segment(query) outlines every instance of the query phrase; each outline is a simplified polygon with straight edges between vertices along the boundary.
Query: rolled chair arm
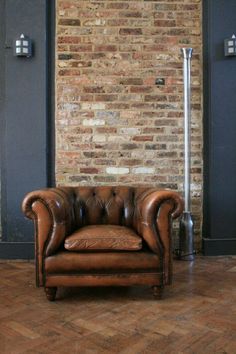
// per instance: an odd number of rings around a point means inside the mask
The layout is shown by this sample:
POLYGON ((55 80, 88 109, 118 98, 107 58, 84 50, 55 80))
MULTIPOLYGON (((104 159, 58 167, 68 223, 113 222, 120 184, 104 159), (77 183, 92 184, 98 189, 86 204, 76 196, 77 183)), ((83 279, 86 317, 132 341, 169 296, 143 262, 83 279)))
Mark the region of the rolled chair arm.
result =
POLYGON ((137 204, 136 219, 137 230, 142 236, 151 250, 160 255, 163 259, 163 266, 164 282, 168 285, 171 281, 172 256, 171 253, 171 224, 172 220, 180 216, 183 210, 183 201, 179 194, 173 191, 167 190, 150 190, 145 192, 143 196, 139 200, 137 204))
POLYGON ((75 227, 73 204, 72 198, 73 198, 73 188, 49 188, 47 189, 37 190, 27 194, 22 203, 22 209, 26 217, 30 218, 34 221, 35 229, 35 256, 37 264, 37 284, 41 286, 43 281, 42 276, 43 259, 45 256, 49 256, 55 253, 61 246, 65 238, 75 227))
MULTIPOLYGON (((70 233, 73 228, 74 215, 73 204, 70 199, 71 199, 72 188, 50 188, 30 192, 32 193, 27 194, 22 203, 22 209, 25 215, 36 223, 41 222, 42 215, 44 217, 43 222, 48 230, 47 235, 44 235, 44 243, 47 243, 45 250, 45 255, 48 256, 56 252, 67 234, 70 233), (51 228, 48 228, 49 224, 51 228)), ((44 225, 40 223, 40 228, 44 225)))

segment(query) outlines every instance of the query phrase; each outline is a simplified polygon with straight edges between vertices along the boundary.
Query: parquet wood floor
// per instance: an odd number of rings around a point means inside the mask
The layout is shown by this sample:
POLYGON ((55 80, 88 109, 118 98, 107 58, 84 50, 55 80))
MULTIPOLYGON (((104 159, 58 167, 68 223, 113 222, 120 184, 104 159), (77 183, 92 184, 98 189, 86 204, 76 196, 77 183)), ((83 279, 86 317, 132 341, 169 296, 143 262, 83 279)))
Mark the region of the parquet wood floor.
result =
POLYGON ((59 289, 56 302, 52 303, 48 302, 42 289, 35 288, 34 281, 34 262, 12 262, 0 261, 0 354, 44 354, 48 353, 83 354, 150 354, 190 353, 199 354, 236 354, 236 257, 197 257, 194 262, 176 261, 174 265, 174 278, 173 285, 165 288, 163 301, 153 300, 151 288, 87 288, 59 289))

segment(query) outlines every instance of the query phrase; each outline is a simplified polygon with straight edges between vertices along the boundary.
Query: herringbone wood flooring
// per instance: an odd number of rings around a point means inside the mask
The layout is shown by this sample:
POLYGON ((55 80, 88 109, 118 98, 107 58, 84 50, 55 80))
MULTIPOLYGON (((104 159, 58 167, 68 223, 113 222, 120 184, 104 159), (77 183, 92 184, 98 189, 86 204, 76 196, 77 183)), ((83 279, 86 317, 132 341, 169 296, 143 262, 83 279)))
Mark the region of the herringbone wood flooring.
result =
POLYGON ((34 281, 34 264, 30 262, 8 262, 0 261, 0 354, 27 353, 37 354, 52 353, 110 354, 117 353, 127 354, 198 353, 206 354, 210 353, 229 354, 236 354, 236 257, 214 257, 210 258, 198 257, 195 262, 175 261, 174 266, 174 278, 173 285, 165 288, 164 299, 159 301, 153 299, 151 290, 147 288, 93 288, 59 289, 56 302, 52 303, 48 302, 42 289, 35 288, 34 281))

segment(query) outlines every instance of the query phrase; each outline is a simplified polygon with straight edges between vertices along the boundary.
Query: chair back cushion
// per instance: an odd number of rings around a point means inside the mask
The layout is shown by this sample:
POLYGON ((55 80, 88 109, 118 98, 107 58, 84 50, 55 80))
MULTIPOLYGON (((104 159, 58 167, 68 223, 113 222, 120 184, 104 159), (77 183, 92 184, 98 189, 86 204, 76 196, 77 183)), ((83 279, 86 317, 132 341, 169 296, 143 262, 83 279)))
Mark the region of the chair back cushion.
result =
POLYGON ((76 221, 75 223, 78 227, 90 225, 108 224, 113 225, 120 225, 129 227, 133 227, 133 219, 135 199, 135 188, 122 186, 120 187, 97 186, 99 187, 82 187, 74 188, 75 197, 74 206, 75 217, 76 221))

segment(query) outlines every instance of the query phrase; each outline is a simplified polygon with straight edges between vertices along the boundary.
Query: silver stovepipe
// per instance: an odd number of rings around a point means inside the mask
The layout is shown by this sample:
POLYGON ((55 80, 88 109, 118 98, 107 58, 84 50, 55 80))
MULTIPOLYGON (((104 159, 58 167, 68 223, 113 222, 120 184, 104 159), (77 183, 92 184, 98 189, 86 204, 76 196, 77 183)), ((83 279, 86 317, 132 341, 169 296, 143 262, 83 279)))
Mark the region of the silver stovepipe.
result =
POLYGON ((189 213, 190 209, 190 167, 191 169, 190 163, 191 145, 190 141, 191 137, 191 83, 191 74, 190 65, 192 54, 192 48, 183 48, 181 49, 184 61, 183 65, 184 77, 184 148, 185 146, 184 153, 185 164, 184 179, 184 211, 189 213))
POLYGON ((178 258, 183 260, 187 260, 191 261, 194 260, 194 245, 193 236, 194 238, 193 223, 192 216, 190 210, 190 185, 191 187, 190 178, 191 158, 190 154, 191 148, 191 69, 190 71, 191 66, 192 48, 182 48, 181 50, 183 57, 184 85, 184 211, 180 220, 179 239, 179 243, 178 258))

